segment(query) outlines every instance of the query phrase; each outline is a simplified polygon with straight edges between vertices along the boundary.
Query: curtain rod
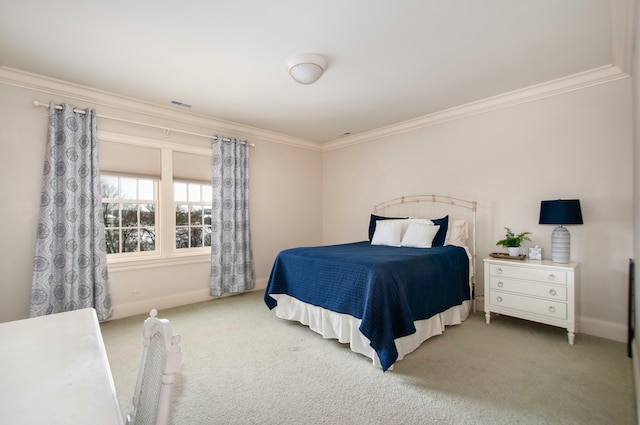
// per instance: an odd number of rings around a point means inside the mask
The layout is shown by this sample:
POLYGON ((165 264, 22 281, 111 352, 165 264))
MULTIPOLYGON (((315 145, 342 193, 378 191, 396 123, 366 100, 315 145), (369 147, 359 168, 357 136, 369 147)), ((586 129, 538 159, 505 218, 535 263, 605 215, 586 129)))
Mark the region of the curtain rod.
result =
MULTIPOLYGON (((113 117, 100 114, 96 114, 97 117, 110 120, 159 129, 164 130, 167 136, 172 132, 210 139, 217 140, 217 136, 206 135, 187 131, 160 126, 121 118, 113 117)), ((48 104, 33 99, 32 103, 34 107, 43 107, 47 109, 50 108, 48 104)), ((85 114, 85 110, 74 108, 74 112, 85 114)), ((255 147, 255 144, 243 141, 240 143, 246 144, 250 147, 255 147)), ((62 105, 55 104, 55 109, 62 109, 62 105)), ((222 142, 228 142, 232 140, 228 138, 223 138, 222 142)))

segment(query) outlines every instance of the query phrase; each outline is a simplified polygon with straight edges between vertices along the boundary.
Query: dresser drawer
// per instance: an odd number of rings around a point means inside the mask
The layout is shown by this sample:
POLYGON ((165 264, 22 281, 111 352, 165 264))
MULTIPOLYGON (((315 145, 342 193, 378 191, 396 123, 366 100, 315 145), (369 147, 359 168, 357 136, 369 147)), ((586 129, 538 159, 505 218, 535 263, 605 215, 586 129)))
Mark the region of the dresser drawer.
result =
POLYGON ((544 298, 557 301, 566 302, 567 300, 567 290, 566 286, 557 286, 541 283, 537 283, 519 280, 515 280, 496 276, 490 276, 490 286, 491 290, 498 290, 510 292, 513 292, 524 295, 544 298))
POLYGON ((550 301, 526 297, 518 295, 495 291, 491 291, 489 301, 490 305, 501 308, 516 310, 556 319, 567 320, 567 304, 559 302, 550 301))
POLYGON ((494 276, 499 276, 543 282, 566 285, 567 281, 567 274, 565 271, 553 270, 541 268, 521 267, 498 264, 489 264, 489 273, 494 276))

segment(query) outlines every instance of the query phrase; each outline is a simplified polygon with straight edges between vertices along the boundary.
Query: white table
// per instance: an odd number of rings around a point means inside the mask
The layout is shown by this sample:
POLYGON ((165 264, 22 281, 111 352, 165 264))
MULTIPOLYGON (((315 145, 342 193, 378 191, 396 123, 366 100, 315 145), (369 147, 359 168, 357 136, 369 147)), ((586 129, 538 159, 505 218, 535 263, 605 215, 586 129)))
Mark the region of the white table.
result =
POLYGON ((0 423, 25 425, 30 424, 80 424, 105 425, 124 424, 117 397, 95 310, 83 309, 74 311, 10 322, 0 323, 0 423))

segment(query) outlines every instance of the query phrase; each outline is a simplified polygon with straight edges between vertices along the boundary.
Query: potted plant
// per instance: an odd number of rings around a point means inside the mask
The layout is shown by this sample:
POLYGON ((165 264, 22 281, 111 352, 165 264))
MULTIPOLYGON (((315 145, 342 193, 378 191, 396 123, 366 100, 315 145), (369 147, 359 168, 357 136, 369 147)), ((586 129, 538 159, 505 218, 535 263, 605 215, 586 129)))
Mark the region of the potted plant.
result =
POLYGON ((506 231, 505 239, 500 240, 495 244, 498 246, 502 246, 507 248, 510 256, 515 257, 519 255, 519 248, 524 240, 531 241, 528 235, 532 234, 529 232, 523 232, 517 235, 513 233, 510 228, 505 227, 506 231))

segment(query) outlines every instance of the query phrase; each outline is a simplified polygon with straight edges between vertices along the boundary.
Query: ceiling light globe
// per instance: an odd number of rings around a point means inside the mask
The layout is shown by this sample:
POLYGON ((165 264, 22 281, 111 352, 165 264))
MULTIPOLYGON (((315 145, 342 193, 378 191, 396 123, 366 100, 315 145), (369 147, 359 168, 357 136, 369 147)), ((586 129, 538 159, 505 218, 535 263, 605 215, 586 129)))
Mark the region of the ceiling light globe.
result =
POLYGON ((316 82, 323 74, 327 67, 327 61, 321 56, 313 54, 302 54, 290 58, 287 62, 287 69, 292 78, 299 83, 307 85, 316 82))

